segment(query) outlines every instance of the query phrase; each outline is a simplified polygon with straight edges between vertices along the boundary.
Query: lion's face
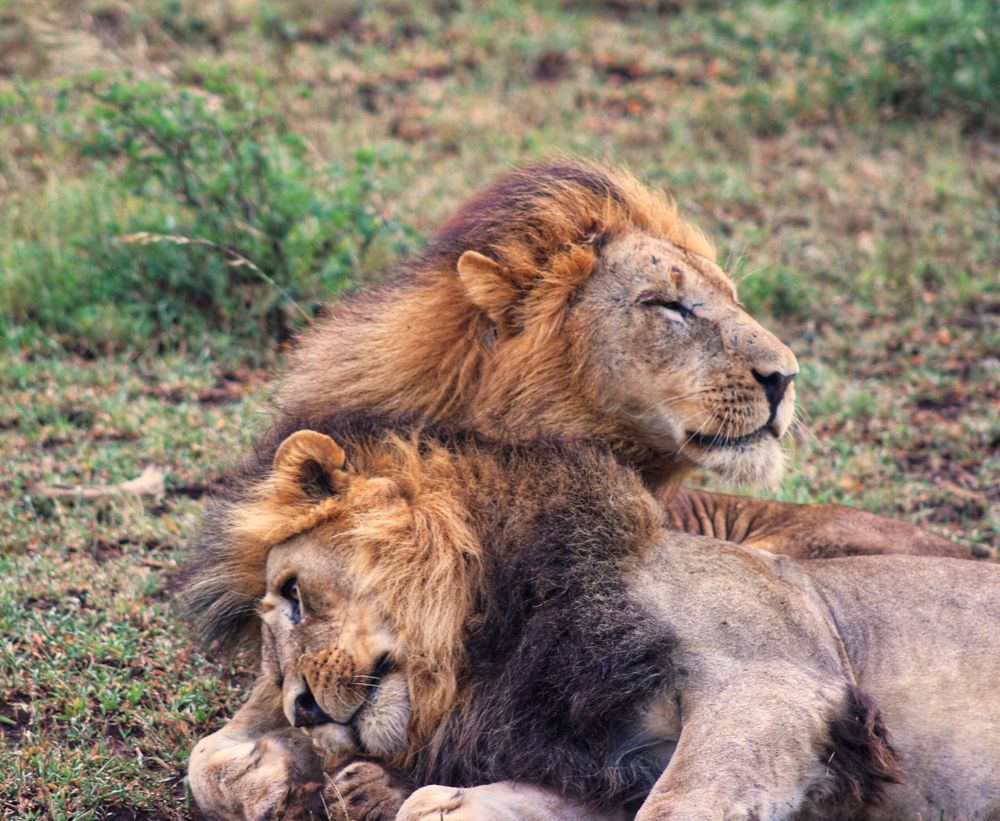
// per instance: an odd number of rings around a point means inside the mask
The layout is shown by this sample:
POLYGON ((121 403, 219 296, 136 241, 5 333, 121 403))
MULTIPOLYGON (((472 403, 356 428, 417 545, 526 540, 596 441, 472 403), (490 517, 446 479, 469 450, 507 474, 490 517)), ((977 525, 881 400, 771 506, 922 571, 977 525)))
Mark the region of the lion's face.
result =
POLYGON ((580 381, 590 392, 589 400, 606 416, 626 419, 649 448, 675 457, 674 461, 707 468, 729 481, 748 484, 775 483, 784 465, 778 441, 787 431, 793 418, 796 359, 792 352, 739 305, 733 284, 717 265, 664 239, 636 232, 608 242, 599 255, 592 274, 569 309, 566 330, 586 374, 580 381))
POLYGON ((403 750, 406 745, 410 708, 406 671, 395 634, 382 615, 378 602, 352 584, 348 563, 338 551, 330 549, 331 540, 343 540, 335 524, 325 524, 272 549, 267 563, 267 591, 261 603, 263 640, 262 671, 281 685, 283 712, 291 725, 305 728, 318 748, 335 756, 359 752, 389 757, 403 750))

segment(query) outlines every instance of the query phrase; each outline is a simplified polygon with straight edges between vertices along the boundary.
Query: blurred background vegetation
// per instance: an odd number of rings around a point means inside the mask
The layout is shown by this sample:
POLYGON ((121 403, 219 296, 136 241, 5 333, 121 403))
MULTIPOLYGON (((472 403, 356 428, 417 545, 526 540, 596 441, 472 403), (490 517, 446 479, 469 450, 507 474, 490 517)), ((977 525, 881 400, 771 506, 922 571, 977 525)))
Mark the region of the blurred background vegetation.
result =
POLYGON ((170 605, 180 545, 194 526, 211 481, 259 426, 268 375, 299 330, 342 290, 374 281, 468 195, 511 166, 562 152, 621 163, 677 196, 685 212, 713 235, 744 299, 800 356, 803 416, 788 478, 774 496, 791 501, 841 501, 925 525, 979 550, 990 550, 1000 533, 1000 9, 998 0, 578 0, 386 0, 0 0, 0 512, 6 524, 0 561, 0 818, 186 818, 182 779, 188 748, 232 709, 248 671, 201 658, 170 605), (130 480, 149 462, 166 471, 166 490, 154 499, 115 497, 84 505, 46 492, 54 486, 87 487, 130 480))

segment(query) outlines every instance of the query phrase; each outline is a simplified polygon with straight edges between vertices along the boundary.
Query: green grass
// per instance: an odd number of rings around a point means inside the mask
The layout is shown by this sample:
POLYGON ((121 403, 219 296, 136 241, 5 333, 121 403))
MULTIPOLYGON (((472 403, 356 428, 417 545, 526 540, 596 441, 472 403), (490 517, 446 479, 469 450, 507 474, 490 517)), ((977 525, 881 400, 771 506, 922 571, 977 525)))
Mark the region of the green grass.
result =
POLYGON ((261 81, 251 87, 227 80, 222 71, 197 92, 157 82, 93 73, 58 91, 52 101, 23 87, 5 105, 13 121, 34 129, 89 171, 76 187, 59 186, 45 198, 14 203, 0 265, 0 304, 5 334, 24 344, 24 330, 51 335, 70 348, 120 349, 145 343, 176 344, 210 327, 233 337, 263 341, 287 338, 294 327, 313 316, 314 308, 376 262, 407 249, 406 232, 374 207, 380 168, 374 151, 358 150, 348 163, 317 163, 300 137, 289 130, 261 81))
POLYGON ((163 359, 2 358, 1 374, 3 436, 0 511, 6 527, 0 569, 0 711, 0 810, 9 818, 103 818, 139 807, 164 817, 176 817, 184 806, 183 766, 193 741, 237 703, 245 669, 217 667, 199 654, 182 628, 170 598, 181 543, 197 521, 210 466, 246 444, 253 423, 262 374, 232 357, 228 362, 185 355, 163 359), (46 498, 40 486, 112 484, 135 477, 146 463, 166 468, 167 495, 160 499, 115 498, 92 503, 46 498))
POLYGON ((714 236, 748 306, 793 347, 801 362, 801 420, 787 479, 774 496, 791 501, 839 501, 917 522, 971 546, 994 546, 1000 533, 1000 206, 1000 166, 995 2, 849 2, 647 3, 532 3, 393 0, 389 5, 238 0, 45 0, 32 6, 0 2, 0 497, 0 818, 187 818, 181 778, 192 743, 232 712, 249 671, 201 657, 171 601, 183 543, 198 521, 204 490, 260 424, 268 367, 280 364, 290 295, 309 315, 322 296, 369 279, 402 248, 411 247, 465 197, 511 165, 560 152, 617 160, 677 195, 685 211, 714 236), (165 496, 86 503, 48 497, 45 488, 117 483, 137 476, 148 463, 166 470, 165 496), (184 173, 145 138, 134 117, 163 138, 203 141, 191 148, 204 191, 184 193, 184 173), (122 242, 136 230, 212 240, 258 262, 265 279, 213 246, 122 242), (247 194, 257 205, 280 204, 281 220, 248 222, 237 213, 247 194), (249 180, 258 151, 266 153, 267 173, 249 180), (259 125, 246 128, 246 111, 262 111, 259 125))

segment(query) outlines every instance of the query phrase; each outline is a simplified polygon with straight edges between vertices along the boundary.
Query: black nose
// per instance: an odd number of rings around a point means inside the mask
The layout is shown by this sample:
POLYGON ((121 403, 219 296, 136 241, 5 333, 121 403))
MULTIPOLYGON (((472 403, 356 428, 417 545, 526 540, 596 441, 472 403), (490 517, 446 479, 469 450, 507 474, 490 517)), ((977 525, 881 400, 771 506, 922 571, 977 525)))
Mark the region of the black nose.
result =
POLYGON ((301 727, 314 726, 332 722, 332 718, 321 709, 307 683, 305 691, 297 696, 294 705, 294 727, 301 727))
POLYGON ((789 386, 795 378, 795 374, 784 374, 777 370, 765 375, 753 368, 752 373, 757 382, 761 384, 765 392, 770 408, 770 416, 768 423, 774 420, 779 406, 789 386))

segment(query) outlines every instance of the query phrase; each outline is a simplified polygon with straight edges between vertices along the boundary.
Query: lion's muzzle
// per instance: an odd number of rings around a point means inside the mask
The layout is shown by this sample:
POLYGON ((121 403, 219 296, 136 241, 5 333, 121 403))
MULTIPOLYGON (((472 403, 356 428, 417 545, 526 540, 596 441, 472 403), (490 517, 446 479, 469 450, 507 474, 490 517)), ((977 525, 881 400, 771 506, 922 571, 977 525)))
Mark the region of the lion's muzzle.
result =
POLYGON ((302 668, 306 689, 296 700, 295 709, 298 718, 300 700, 303 707, 303 719, 315 723, 324 723, 322 719, 348 725, 375 695, 383 677, 391 672, 392 666, 388 654, 383 654, 369 664, 359 664, 353 655, 336 644, 332 643, 305 659, 302 668))

